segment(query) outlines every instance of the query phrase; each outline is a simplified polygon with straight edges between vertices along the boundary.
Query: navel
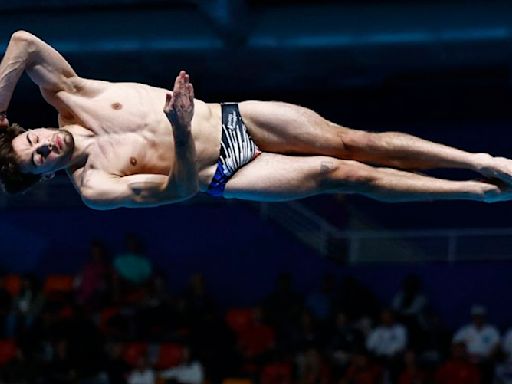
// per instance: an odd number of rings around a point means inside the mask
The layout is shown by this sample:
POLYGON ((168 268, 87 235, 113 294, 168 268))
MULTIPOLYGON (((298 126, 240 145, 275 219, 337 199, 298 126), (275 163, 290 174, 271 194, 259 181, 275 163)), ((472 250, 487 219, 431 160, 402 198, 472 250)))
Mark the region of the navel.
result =
POLYGON ((115 103, 114 103, 110 106, 115 110, 119 110, 123 108, 121 107, 123 107, 121 103, 117 102, 115 103))
POLYGON ((130 157, 130 163, 132 166, 136 166, 137 164, 137 159, 134 157, 130 157))

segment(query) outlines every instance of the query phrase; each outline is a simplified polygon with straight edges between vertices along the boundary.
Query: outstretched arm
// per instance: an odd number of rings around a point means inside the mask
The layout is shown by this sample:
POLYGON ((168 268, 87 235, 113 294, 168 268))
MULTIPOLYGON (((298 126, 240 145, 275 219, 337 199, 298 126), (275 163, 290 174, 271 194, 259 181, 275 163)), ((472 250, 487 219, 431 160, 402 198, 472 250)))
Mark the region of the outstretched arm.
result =
POLYGON ((69 81, 69 79, 76 76, 76 74, 67 61, 53 48, 35 36, 25 31, 17 31, 12 36, 3 58, 0 64, 0 111, 5 111, 8 107, 16 85, 23 72, 26 71, 31 78, 40 88, 43 95, 50 95, 64 90, 68 91, 72 91, 69 81))
POLYGON ((89 170, 85 176, 76 184, 84 203, 91 208, 101 210, 106 210, 124 207, 132 208, 151 207, 187 200, 188 196, 173 195, 163 189, 168 177, 164 175, 148 174, 142 174, 120 177, 108 174, 99 170, 89 170))

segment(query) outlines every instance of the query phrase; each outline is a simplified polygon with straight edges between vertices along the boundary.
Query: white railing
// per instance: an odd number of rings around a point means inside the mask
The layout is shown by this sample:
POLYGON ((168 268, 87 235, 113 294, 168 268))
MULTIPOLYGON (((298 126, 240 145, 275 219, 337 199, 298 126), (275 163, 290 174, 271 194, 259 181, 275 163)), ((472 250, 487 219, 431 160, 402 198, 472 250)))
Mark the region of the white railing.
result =
POLYGON ((294 234, 298 239, 311 246, 323 255, 343 259, 350 263, 374 262, 462 261, 479 260, 499 260, 512 259, 512 228, 499 228, 404 230, 341 230, 329 224, 321 217, 297 202, 292 202, 285 204, 261 204, 260 210, 262 217, 275 221, 294 234))

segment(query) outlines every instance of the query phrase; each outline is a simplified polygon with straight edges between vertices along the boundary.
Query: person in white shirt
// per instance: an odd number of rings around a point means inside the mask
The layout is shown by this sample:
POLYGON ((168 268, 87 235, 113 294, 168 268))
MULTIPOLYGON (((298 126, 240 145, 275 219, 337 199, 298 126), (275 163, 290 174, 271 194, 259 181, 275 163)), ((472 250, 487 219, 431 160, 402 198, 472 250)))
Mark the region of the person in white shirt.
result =
POLYGON ((502 348, 505 355, 506 359, 507 360, 512 362, 512 328, 510 328, 505 334, 502 340, 502 348))
POLYGON ((501 345, 502 350, 504 354, 504 361, 496 366, 495 375, 496 379, 499 383, 506 384, 512 384, 512 328, 510 328, 503 337, 501 345))
POLYGON ((473 305, 471 311, 472 323, 466 325, 460 328, 455 334, 453 338, 453 342, 464 342, 466 345, 469 353, 475 362, 479 362, 492 358, 500 347, 500 334, 496 327, 486 323, 486 308, 479 305, 473 305))
POLYGON ((183 353, 183 360, 180 365, 175 367, 164 370, 159 373, 159 378, 161 379, 168 380, 172 379, 176 381, 181 384, 202 384, 204 380, 204 371, 203 366, 200 362, 195 360, 191 360, 190 355, 190 351, 188 348, 184 348, 183 353))
POLYGON ((127 380, 127 384, 156 384, 156 377, 155 372, 149 363, 147 357, 141 357, 137 363, 137 368, 132 371, 128 376, 127 380))
POLYGON ((394 316, 392 310, 386 309, 381 312, 381 324, 372 330, 369 334, 366 341, 366 346, 368 350, 378 356, 389 358, 391 358, 404 351, 407 344, 407 332, 405 327, 401 324, 395 322, 394 316))

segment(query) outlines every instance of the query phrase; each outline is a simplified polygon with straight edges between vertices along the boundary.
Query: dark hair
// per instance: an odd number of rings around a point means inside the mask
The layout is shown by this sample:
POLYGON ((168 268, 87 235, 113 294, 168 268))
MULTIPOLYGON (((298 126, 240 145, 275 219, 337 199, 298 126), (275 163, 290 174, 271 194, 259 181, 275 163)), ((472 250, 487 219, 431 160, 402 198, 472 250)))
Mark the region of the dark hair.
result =
POLYGON ((23 192, 41 180, 42 176, 40 175, 20 172, 19 161, 13 148, 12 143, 13 139, 26 131, 25 129, 16 124, 13 124, 5 128, 0 128, 0 181, 3 185, 4 190, 8 193, 13 194, 23 192))

